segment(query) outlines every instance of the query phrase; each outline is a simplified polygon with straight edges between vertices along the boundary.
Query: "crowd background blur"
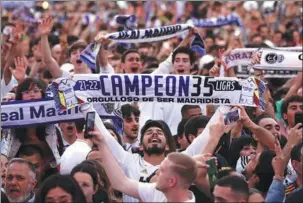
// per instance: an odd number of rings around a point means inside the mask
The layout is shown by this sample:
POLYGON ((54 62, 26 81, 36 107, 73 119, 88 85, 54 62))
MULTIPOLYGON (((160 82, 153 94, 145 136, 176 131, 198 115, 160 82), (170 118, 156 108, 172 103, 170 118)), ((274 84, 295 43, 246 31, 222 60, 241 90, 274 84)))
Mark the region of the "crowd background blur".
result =
MULTIPOLYGON (((124 30, 124 26, 117 23, 115 15, 136 15, 137 29, 143 29, 178 24, 185 24, 192 19, 210 19, 235 13, 241 19, 242 25, 226 25, 218 27, 200 28, 193 32, 201 34, 205 45, 206 55, 196 59, 190 70, 190 75, 217 76, 218 60, 237 48, 303 47, 302 1, 163 1, 159 0, 135 1, 1 1, 1 100, 3 105, 7 101, 42 99, 48 94, 47 87, 54 79, 74 73, 92 73, 79 58, 82 50, 98 36, 124 30), (55 67, 61 68, 56 73, 55 67)), ((203 151, 212 153, 220 163, 217 185, 213 188, 202 189, 204 195, 197 195, 196 200, 203 197, 209 201, 213 199, 217 202, 225 198, 231 201, 243 200, 248 201, 248 196, 262 199, 249 199, 252 201, 269 202, 301 198, 288 195, 295 193, 302 196, 302 143, 299 125, 295 125, 295 114, 302 112, 302 72, 285 70, 275 71, 264 71, 254 70, 242 65, 238 65, 227 70, 224 77, 246 78, 253 75, 265 81, 268 88, 266 96, 266 112, 262 112, 257 108, 240 108, 244 121, 229 132, 218 132, 212 127, 212 132, 219 135, 210 140, 215 147, 211 151, 212 143, 203 151), (226 192, 225 187, 233 188, 234 194, 226 192), (232 172, 239 172, 240 179, 233 177, 232 172), (221 175, 231 177, 220 179, 221 175), (237 187, 242 184, 244 188, 237 187), (283 150, 281 154, 280 144, 283 150)), ((59 199, 64 199, 68 202, 122 202, 122 193, 132 196, 115 184, 114 177, 103 162, 107 157, 99 153, 95 141, 83 138, 84 119, 76 122, 63 122, 54 125, 38 126, 29 126, 13 129, 1 129, 1 164, 2 196, 6 195, 10 201, 39 201, 54 202, 59 199), (14 182, 17 169, 22 168, 22 179, 14 182), (73 177, 64 174, 72 173, 73 177)), ((142 164, 138 158, 140 164, 148 168, 143 170, 148 176, 145 182, 149 182, 155 174, 165 154, 174 151, 185 151, 204 129, 217 108, 212 105, 202 107, 186 105, 178 109, 178 117, 176 111, 170 111, 166 119, 155 119, 140 126, 139 119, 144 113, 144 108, 138 108, 139 104, 125 104, 121 110, 124 127, 122 135, 113 123, 105 122, 105 128, 119 144, 115 147, 131 153, 139 153, 147 165, 142 164), (166 135, 161 137, 170 145, 159 162, 145 158, 151 156, 141 146, 144 139, 140 140, 140 129, 144 129, 142 136, 149 128, 158 127, 166 135), (197 115, 196 121, 191 119, 197 115)), ((98 58, 100 67, 94 72, 99 74, 108 63, 116 73, 133 73, 150 74, 176 50, 178 46, 186 44, 188 36, 178 36, 165 41, 133 44, 117 43, 107 44, 99 49, 106 52, 105 58, 98 58), (132 66, 126 71, 125 51, 133 48, 137 50, 141 69, 132 66)), ((139 176, 129 169, 121 167, 130 179, 139 176)), ((120 156, 109 146, 115 157, 120 156)), ((134 166, 138 163, 130 161, 134 166)), ((131 198, 126 200, 137 201, 131 198)))

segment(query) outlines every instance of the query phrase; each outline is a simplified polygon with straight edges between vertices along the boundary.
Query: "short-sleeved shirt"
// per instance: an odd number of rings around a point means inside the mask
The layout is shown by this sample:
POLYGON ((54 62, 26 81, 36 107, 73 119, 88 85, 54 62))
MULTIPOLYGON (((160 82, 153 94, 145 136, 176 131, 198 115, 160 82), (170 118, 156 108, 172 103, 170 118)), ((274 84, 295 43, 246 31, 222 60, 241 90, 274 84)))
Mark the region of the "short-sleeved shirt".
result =
MULTIPOLYGON (((138 186, 138 191, 140 198, 143 202, 167 202, 167 199, 164 194, 160 191, 156 189, 156 184, 154 183, 139 183, 138 186)), ((188 191, 189 193, 189 197, 191 197, 191 199, 184 202, 195 202, 195 198, 194 194, 190 191, 188 191)))

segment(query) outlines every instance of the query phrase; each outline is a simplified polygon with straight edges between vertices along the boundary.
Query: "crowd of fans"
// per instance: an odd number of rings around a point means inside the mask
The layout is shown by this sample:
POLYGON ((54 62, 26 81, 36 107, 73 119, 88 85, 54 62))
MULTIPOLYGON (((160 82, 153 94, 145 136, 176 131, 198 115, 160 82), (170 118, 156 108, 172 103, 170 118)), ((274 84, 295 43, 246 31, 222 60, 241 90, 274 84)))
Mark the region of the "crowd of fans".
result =
MULTIPOLYGON (((266 110, 262 111, 259 107, 235 106, 239 109, 241 120, 231 125, 226 126, 221 116, 213 120, 219 106, 194 104, 188 105, 177 103, 121 103, 123 126, 122 135, 111 121, 95 116, 95 130, 90 133, 90 138, 84 138, 85 119, 75 121, 1 129, 1 202, 77 202, 81 203, 120 202, 301 202, 303 196, 302 183, 303 150, 302 133, 302 123, 296 123, 296 116, 303 113, 302 72, 296 72, 294 77, 275 78, 266 76, 264 71, 247 71, 247 74, 260 78, 266 82, 266 110), (202 139, 204 134, 210 134, 209 140, 202 139)), ((161 74, 218 76, 222 54, 227 55, 235 48, 286 47, 302 46, 302 2, 281 1, 245 1, 241 2, 195 1, 119 1, 11 2, 1 2, 1 38, 1 104, 13 101, 27 101, 46 98, 47 88, 54 79, 79 74, 161 74), (160 42, 129 44, 116 43, 106 38, 106 34, 125 29, 115 21, 115 15, 136 15, 139 29, 150 28, 187 22, 192 17, 206 19, 230 14, 234 12, 242 19, 244 33, 235 24, 212 28, 193 27, 184 38, 176 37, 160 42), (79 58, 82 51, 94 40, 101 44, 96 60, 97 68, 93 70, 79 58), (206 55, 200 56, 190 49, 190 43, 197 32, 201 35, 205 44, 206 55)), ((240 77, 237 71, 239 67, 232 67, 225 72, 225 77, 240 77)), ((85 104, 80 107, 85 118, 87 113, 94 110, 91 105, 85 104)), ((253 59, 257 62, 259 58, 256 54, 253 59)))

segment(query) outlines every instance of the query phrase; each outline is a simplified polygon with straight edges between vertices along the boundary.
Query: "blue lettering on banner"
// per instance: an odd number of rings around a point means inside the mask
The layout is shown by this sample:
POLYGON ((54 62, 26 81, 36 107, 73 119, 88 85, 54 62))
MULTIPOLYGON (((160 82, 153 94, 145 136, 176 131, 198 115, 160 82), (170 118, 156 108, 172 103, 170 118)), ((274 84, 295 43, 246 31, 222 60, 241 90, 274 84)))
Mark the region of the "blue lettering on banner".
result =
POLYGON ((21 108, 19 108, 19 113, 18 111, 14 111, 9 113, 1 112, 1 121, 4 122, 10 120, 12 121, 17 120, 24 120, 24 116, 23 109, 21 108))
POLYGON ((175 96, 176 92, 176 77, 172 76, 167 76, 166 81, 166 95, 171 96, 175 96), (172 88, 171 87, 172 92, 170 92, 170 85, 172 88), (170 81, 171 79, 171 83, 170 81))
POLYGON ((102 87, 100 87, 102 94, 102 95, 106 96, 110 96, 110 93, 105 91, 105 84, 104 79, 108 79, 108 76, 106 75, 101 75, 100 78, 100 86, 102 87))
POLYGON ((163 96, 163 93, 158 91, 160 90, 159 89, 163 87, 163 84, 159 82, 159 79, 161 79, 164 77, 162 76, 157 75, 156 77, 155 75, 155 96, 163 96))
POLYGON ((135 75, 132 82, 129 77, 124 77, 125 79, 125 92, 126 96, 129 96, 130 94, 130 92, 135 92, 136 95, 139 95, 139 82, 137 74, 136 77, 135 75))
POLYGON ((187 96, 185 97, 189 96, 189 81, 190 77, 188 76, 181 76, 179 79, 179 96, 183 96, 183 94, 184 92, 184 96, 187 96))
POLYGON ((111 75, 112 87, 113 93, 114 95, 123 95, 122 84, 122 80, 120 76, 114 75, 112 77, 111 75), (118 90, 118 94, 117 93, 117 88, 118 90))
POLYGON ((152 86, 152 78, 150 76, 146 75, 142 75, 141 79, 142 81, 142 95, 145 96, 146 94, 146 90, 147 88, 152 86))
POLYGON ((35 107, 30 107, 30 118, 32 119, 36 118, 45 117, 45 110, 43 105, 40 105, 38 109, 38 110, 37 112, 35 107))

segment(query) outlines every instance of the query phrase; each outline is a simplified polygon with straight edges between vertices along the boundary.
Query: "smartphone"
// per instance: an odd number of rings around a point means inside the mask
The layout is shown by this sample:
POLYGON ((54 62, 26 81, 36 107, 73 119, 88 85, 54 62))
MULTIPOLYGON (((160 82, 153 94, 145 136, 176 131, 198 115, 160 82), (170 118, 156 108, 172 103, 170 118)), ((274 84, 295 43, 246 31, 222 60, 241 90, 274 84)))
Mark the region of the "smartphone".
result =
POLYGON ((89 132, 94 130, 95 116, 95 112, 88 112, 86 117, 86 121, 84 134, 84 138, 87 139, 91 138, 91 135, 89 135, 89 132))
POLYGON ((298 125, 296 124, 301 123, 303 126, 303 113, 296 113, 295 116, 295 125, 298 125))
POLYGON ((217 168, 214 157, 213 159, 210 159, 206 161, 206 164, 209 165, 208 172, 209 181, 210 185, 210 188, 214 188, 217 181, 217 168))
POLYGON ((227 125, 234 123, 241 119, 240 114, 240 109, 236 109, 229 111, 230 112, 224 114, 224 124, 227 125))

